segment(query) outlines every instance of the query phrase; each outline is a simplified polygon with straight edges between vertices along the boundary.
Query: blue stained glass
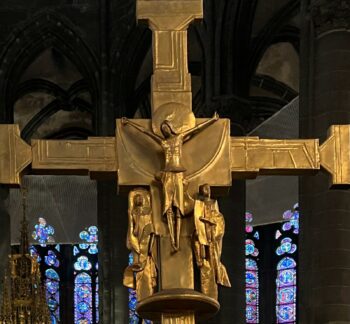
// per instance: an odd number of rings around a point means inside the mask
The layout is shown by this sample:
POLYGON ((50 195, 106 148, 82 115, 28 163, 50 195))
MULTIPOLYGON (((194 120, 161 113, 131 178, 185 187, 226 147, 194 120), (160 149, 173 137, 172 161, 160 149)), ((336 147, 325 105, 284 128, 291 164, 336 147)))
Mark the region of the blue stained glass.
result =
POLYGON ((81 303, 78 303, 77 307, 79 312, 81 313, 85 313, 89 311, 90 307, 88 303, 84 302, 79 302, 81 303))
POLYGON ((32 257, 36 259, 39 264, 41 262, 41 258, 37 250, 34 246, 30 246, 29 248, 29 252, 32 257))
POLYGON ((55 247, 55 248, 59 253, 60 251, 60 244, 57 244, 55 247))
POLYGON ((89 236, 89 233, 86 231, 82 231, 81 233, 80 231, 79 237, 83 240, 88 240, 89 236))
POLYGON ((73 248, 73 255, 75 256, 80 253, 79 249, 75 246, 73 248))
POLYGON ((245 252, 246 256, 252 255, 253 256, 258 256, 259 252, 257 248, 255 248, 255 244, 253 240, 247 239, 245 243, 245 252))
POLYGON ((90 275, 84 272, 78 274, 75 278, 74 299, 74 315, 75 323, 92 323, 93 318, 92 315, 92 294, 90 293, 91 289, 91 284, 92 280, 90 275))
POLYGON ((91 284, 92 280, 91 282, 91 276, 84 272, 82 273, 81 273, 76 277, 75 282, 75 283, 80 284, 91 284))
MULTIPOLYGON (((297 280, 296 263, 294 259, 290 257, 284 257, 279 262, 277 266, 276 293, 276 313, 277 323, 295 323, 296 319, 296 300, 297 290, 296 286, 297 280)), ((290 237, 286 237, 281 240, 281 244, 278 248, 276 252, 279 255, 287 253, 291 254, 295 252, 297 248, 290 237)), ((294 227, 294 231, 299 229, 298 217, 299 217, 298 213, 296 210, 290 217, 289 213, 291 227, 288 230, 294 227)))
POLYGON ((79 244, 79 248, 84 250, 88 249, 90 245, 86 243, 81 243, 83 244, 79 244))
POLYGON ((78 271, 85 270, 87 271, 91 269, 92 268, 92 264, 91 263, 86 256, 80 256, 77 261, 77 262, 74 263, 74 269, 78 271))
POLYGON ((57 324, 58 323, 54 315, 51 314, 50 318, 51 320, 51 324, 57 324))
POLYGON ((246 323, 258 323, 258 308, 257 306, 247 305, 246 310, 246 323))
POLYGON ((284 231, 289 231, 292 227, 292 226, 291 222, 287 222, 283 224, 282 229, 284 231))
POLYGON ((98 228, 95 226, 91 226, 81 232, 80 231, 79 238, 86 242, 79 244, 79 248, 83 250, 88 250, 88 253, 93 255, 98 254, 98 245, 97 247, 98 239, 98 228))
POLYGON ((49 249, 47 257, 46 255, 45 258, 45 263, 49 266, 59 267, 60 264, 58 259, 55 253, 51 250, 50 251, 49 249))
MULTIPOLYGON (((128 290, 129 292, 129 305, 128 303, 129 309, 129 324, 138 324, 142 321, 138 316, 136 312, 137 300, 137 298, 135 290, 129 288, 128 290)), ((128 257, 128 263, 130 266, 133 262, 133 255, 131 252, 128 257)), ((142 323, 147 324, 151 324, 152 322, 148 320, 143 320, 143 322, 142 323)))
POLYGON ((246 286, 249 287, 254 287, 256 286, 258 281, 256 280, 258 280, 257 275, 257 273, 252 271, 246 271, 246 286))
POLYGON ((78 296, 83 299, 87 298, 88 296, 91 292, 91 286, 87 284, 82 284, 78 286, 77 291, 78 296))
POLYGON ((55 311, 58 306, 58 305, 57 301, 53 298, 49 298, 48 300, 48 304, 50 311, 55 311))
POLYGON ((252 259, 248 258, 246 258, 246 270, 258 270, 258 267, 256 261, 252 259))
POLYGON ((279 289, 277 295, 277 300, 279 304, 287 304, 294 303, 296 300, 296 287, 288 287, 279 289))
POLYGON ((289 269, 285 270, 279 271, 277 279, 277 287, 288 286, 293 284, 296 280, 296 273, 295 269, 289 269))
POLYGON ((96 279, 96 288, 95 299, 96 315, 96 323, 99 323, 99 292, 98 294, 99 286, 99 281, 97 276, 96 279))
POLYGON ((95 226, 90 226, 88 230, 90 234, 97 234, 98 232, 98 228, 95 226))
POLYGON ((294 259, 289 257, 284 257, 284 258, 280 260, 277 266, 277 270, 290 269, 292 269, 296 267, 296 263, 294 259))
POLYGON ((60 280, 59 277, 58 273, 55 270, 51 269, 47 269, 45 272, 45 274, 46 278, 59 281, 60 280))
POLYGON ((256 303, 258 298, 258 291, 257 289, 247 288, 246 291, 246 303, 248 304, 252 303, 256 303))
POLYGON ((276 251, 277 255, 282 255, 287 253, 292 254, 297 250, 297 246, 296 245, 292 243, 292 239, 288 237, 287 237, 283 239, 282 238, 281 244, 277 249, 276 251))
POLYGON ((57 272, 55 270, 51 269, 47 269, 45 272, 46 279, 45 280, 46 293, 46 297, 48 305, 50 312, 50 316, 52 320, 52 323, 55 323, 59 322, 60 316, 60 293, 59 289, 60 287, 59 280, 59 276, 57 272))
POLYGON ((299 205, 297 204, 295 204, 293 208, 293 211, 289 210, 285 211, 283 215, 283 219, 287 221, 283 224, 282 229, 284 231, 290 231, 292 228, 294 234, 299 234, 299 205))
POLYGON ((90 246, 88 250, 89 253, 92 254, 96 254, 98 253, 98 249, 96 244, 90 244, 90 246))
POLYGON ((280 323, 288 323, 295 322, 296 320, 296 308, 295 304, 290 304, 292 305, 288 305, 278 306, 277 309, 277 322, 280 323))
POLYGON ((58 281, 50 280, 50 279, 46 281, 46 287, 47 291, 51 294, 55 294, 59 289, 59 283, 58 281))
POLYGON ((258 269, 257 258, 259 254, 259 250, 255 247, 255 241, 260 239, 259 232, 254 230, 253 226, 251 224, 253 221, 253 215, 247 211, 246 215, 246 232, 248 237, 245 242, 245 254, 250 257, 245 259, 246 291, 246 323, 253 323, 251 324, 259 323, 259 286, 258 269))
POLYGON ((37 223, 34 227, 35 229, 32 233, 32 235, 33 239, 40 243, 40 245, 44 246, 48 243, 53 243, 54 239, 52 235, 54 234, 54 229, 52 226, 48 225, 47 224, 46 220, 43 218, 39 218, 38 221, 38 225, 37 223))
MULTIPOLYGON (((128 302, 129 310, 129 324, 138 324, 139 322, 139 318, 136 312, 137 300, 136 293, 134 289, 129 288, 129 304, 128 302)), ((129 253, 129 258, 128 263, 129 265, 133 264, 133 254, 131 253, 129 253)))

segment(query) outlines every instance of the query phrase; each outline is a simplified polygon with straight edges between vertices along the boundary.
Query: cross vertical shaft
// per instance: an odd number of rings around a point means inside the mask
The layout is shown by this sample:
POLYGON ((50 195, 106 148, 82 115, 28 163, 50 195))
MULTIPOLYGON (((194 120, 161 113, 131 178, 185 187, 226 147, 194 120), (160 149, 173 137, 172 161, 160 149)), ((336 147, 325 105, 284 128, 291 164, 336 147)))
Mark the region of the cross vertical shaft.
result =
POLYGON ((195 19, 203 18, 203 7, 202 0, 137 0, 137 18, 140 20, 147 20, 153 32, 153 47, 154 73, 152 79, 152 112, 157 111, 162 106, 170 103, 175 105, 180 109, 192 110, 191 76, 188 72, 187 45, 187 31, 189 24, 195 19))

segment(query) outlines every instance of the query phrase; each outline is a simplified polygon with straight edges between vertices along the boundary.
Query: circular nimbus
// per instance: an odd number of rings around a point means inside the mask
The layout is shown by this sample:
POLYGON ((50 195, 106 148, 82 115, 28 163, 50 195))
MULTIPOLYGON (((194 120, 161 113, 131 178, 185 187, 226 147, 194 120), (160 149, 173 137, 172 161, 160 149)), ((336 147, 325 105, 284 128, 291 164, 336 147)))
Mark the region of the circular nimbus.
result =
POLYGON ((161 129, 161 125, 166 122, 170 125, 171 129, 175 134, 179 134, 194 127, 196 123, 195 117, 192 111, 187 107, 179 103, 168 103, 159 107, 155 112, 152 119, 152 128, 154 133, 160 136, 163 136, 161 129))

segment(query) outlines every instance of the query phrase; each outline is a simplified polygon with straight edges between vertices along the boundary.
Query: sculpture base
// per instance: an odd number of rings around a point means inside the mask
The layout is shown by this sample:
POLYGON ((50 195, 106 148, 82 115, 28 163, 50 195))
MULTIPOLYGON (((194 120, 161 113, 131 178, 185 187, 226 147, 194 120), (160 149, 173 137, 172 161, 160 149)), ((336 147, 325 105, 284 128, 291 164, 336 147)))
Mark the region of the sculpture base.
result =
POLYGON ((154 321, 161 321, 162 324, 194 324, 196 320, 207 319, 215 315, 220 308, 219 302, 203 294, 193 290, 187 289, 170 289, 168 290, 164 290, 140 301, 137 307, 137 312, 142 318, 154 321))

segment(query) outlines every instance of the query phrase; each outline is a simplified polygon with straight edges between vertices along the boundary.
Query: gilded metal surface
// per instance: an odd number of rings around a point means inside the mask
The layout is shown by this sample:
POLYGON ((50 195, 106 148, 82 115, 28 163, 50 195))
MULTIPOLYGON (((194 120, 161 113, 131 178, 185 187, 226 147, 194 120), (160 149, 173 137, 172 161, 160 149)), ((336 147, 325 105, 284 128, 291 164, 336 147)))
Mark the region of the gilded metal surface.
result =
POLYGON ((202 0, 137 0, 137 18, 140 20, 147 20, 153 32, 153 51, 154 73, 152 77, 152 111, 155 112, 161 107, 170 103, 176 105, 177 109, 182 109, 191 112, 192 108, 191 77, 188 72, 187 47, 187 28, 192 21, 203 17, 203 4, 202 0))
POLYGON ((190 313, 180 314, 162 314, 161 323, 164 324, 195 324, 195 314, 192 312, 188 312, 190 313))
MULTIPOLYGON (((230 160, 230 137, 229 135, 230 123, 228 119, 220 119, 203 131, 198 133, 190 140, 185 143, 182 147, 181 165, 185 168, 184 176, 188 183, 188 191, 191 196, 198 192, 199 185, 207 183, 214 187, 229 187, 231 183, 230 160)), ((131 127, 127 127, 123 126, 121 120, 117 120, 117 152, 119 169, 118 174, 118 185, 124 187, 131 187, 142 185, 149 185, 156 181, 156 177, 161 170, 165 168, 165 152, 162 148, 162 146, 145 134, 131 127)), ((149 132, 152 132, 151 121, 143 119, 133 119, 133 122, 149 132)), ((197 124, 201 124, 209 119, 197 119, 197 124)), ((160 230, 155 223, 157 234, 160 230)))
POLYGON ((158 321, 166 315, 167 319, 174 317, 175 318, 194 313, 197 320, 204 320, 209 318, 216 314, 220 308, 219 304, 216 300, 196 291, 192 289, 171 289, 169 290, 163 290, 139 302, 137 306, 137 312, 141 317, 155 321, 158 321))
POLYGON ((24 169, 31 163, 32 157, 31 147, 25 142, 20 138, 20 131, 18 125, 0 125, 0 183, 5 184, 20 184, 20 176, 24 169))
POLYGON ((320 154, 321 166, 325 169, 331 174, 332 178, 331 185, 336 186, 350 185, 350 125, 334 125, 336 126, 331 126, 328 132, 328 139, 321 145, 320 150, 320 154))
MULTIPOLYGON (((129 197, 129 218, 128 245, 134 253, 135 263, 126 269, 124 284, 136 288, 139 299, 138 312, 147 318, 159 320, 163 317, 162 323, 194 323, 193 313, 213 315, 218 309, 217 296, 217 284, 230 286, 226 271, 220 260, 224 221, 217 204, 208 194, 198 198, 199 187, 206 183, 214 189, 230 187, 232 178, 251 178, 261 174, 299 174, 318 171, 321 165, 333 175, 333 185, 350 184, 349 126, 333 126, 328 140, 320 148, 317 140, 266 140, 255 137, 241 138, 230 138, 228 120, 218 120, 217 116, 210 120, 195 120, 192 110, 191 77, 188 72, 187 51, 187 30, 189 23, 203 15, 203 0, 137 0, 137 18, 147 20, 153 32, 153 43, 154 73, 152 79, 152 120, 117 120, 116 138, 90 138, 85 141, 55 141, 41 140, 33 141, 33 169, 42 171, 98 174, 117 175, 119 188, 128 190, 133 189, 129 197), (201 271, 201 288, 206 295, 194 292, 193 243, 197 263, 201 271), (150 191, 133 187, 146 186, 150 191), (156 283, 161 292, 154 293, 156 283), (154 250, 156 246, 158 254, 155 258, 154 250), (189 288, 184 291, 172 288, 189 288)), ((19 183, 20 172, 31 162, 30 147, 20 140, 18 126, 1 125, 0 130, 0 183, 19 183)))
POLYGON ((9 258, 8 270, 5 275, 4 282, 4 286, 0 311, 0 324, 47 324, 51 323, 49 310, 46 299, 44 286, 41 283, 41 275, 39 265, 36 259, 29 255, 28 234, 28 224, 25 215, 25 201, 24 208, 21 232, 20 253, 10 255, 9 258))
POLYGON ((195 233, 194 238, 194 253, 196 257, 196 263, 200 270, 201 285, 201 289, 203 293, 215 299, 218 299, 218 293, 217 284, 231 288, 231 286, 225 266, 221 262, 222 242, 225 231, 225 225, 224 216, 219 212, 218 201, 211 199, 210 185, 206 184, 201 187, 201 199, 197 199, 195 202, 194 211, 195 233))
POLYGON ((302 174, 307 171, 320 170, 319 144, 317 139, 303 140, 278 140, 260 139, 257 137, 231 137, 231 169, 234 178, 253 178, 258 175, 269 174, 302 174))
POLYGON ((32 145, 33 157, 32 168, 45 171, 50 170, 58 172, 66 172, 69 170, 75 170, 77 174, 78 172, 87 173, 117 173, 117 163, 115 143, 115 139, 106 137, 92 137, 87 140, 32 140, 32 145))
POLYGON ((127 246, 133 253, 133 263, 126 268, 124 275, 124 285, 135 290, 139 301, 153 294, 154 288, 157 284, 156 256, 156 249, 154 243, 154 230, 152 218, 151 198, 149 191, 141 188, 130 191, 129 198, 129 208, 128 210, 129 220, 127 240, 127 246))
POLYGON ((218 120, 219 117, 216 113, 213 118, 198 124, 194 127, 182 132, 177 133, 173 126, 172 122, 168 120, 162 122, 161 127, 162 137, 138 124, 126 118, 122 119, 122 124, 131 126, 139 132, 146 135, 160 146, 163 152, 163 166, 159 173, 154 175, 156 180, 160 181, 162 185, 162 214, 167 222, 172 246, 174 251, 178 251, 180 242, 181 220, 185 215, 185 209, 184 202, 186 194, 184 190, 185 182, 184 173, 186 169, 183 164, 183 145, 194 136, 199 133, 218 120))

